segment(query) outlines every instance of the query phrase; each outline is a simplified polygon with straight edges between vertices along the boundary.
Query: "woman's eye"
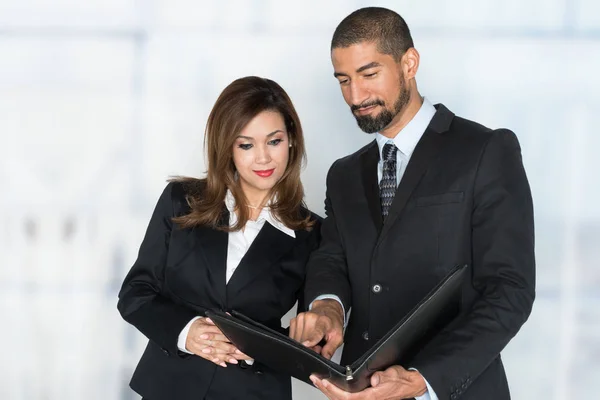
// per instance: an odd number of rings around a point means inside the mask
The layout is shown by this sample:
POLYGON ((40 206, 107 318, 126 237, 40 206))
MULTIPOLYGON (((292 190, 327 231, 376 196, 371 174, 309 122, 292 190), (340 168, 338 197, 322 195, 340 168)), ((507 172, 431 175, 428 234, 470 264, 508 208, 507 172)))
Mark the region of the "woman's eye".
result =
POLYGON ((275 146, 282 142, 284 140, 280 139, 276 139, 269 141, 268 144, 274 146, 275 146))
POLYGON ((243 150, 248 150, 252 148, 252 144, 240 144, 238 147, 243 150))

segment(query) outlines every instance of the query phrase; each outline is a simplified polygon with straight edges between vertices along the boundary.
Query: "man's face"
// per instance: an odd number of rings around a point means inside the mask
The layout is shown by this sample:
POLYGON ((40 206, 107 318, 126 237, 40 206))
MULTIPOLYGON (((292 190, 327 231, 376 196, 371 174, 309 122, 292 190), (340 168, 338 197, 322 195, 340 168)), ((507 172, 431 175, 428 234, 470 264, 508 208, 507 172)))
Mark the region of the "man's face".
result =
POLYGON ((359 126, 364 132, 371 133, 383 131, 405 107, 410 100, 410 93, 400 63, 395 61, 391 55, 383 54, 377 50, 377 44, 373 42, 363 42, 344 48, 335 48, 332 52, 332 61, 334 68, 334 75, 339 81, 343 96, 356 119, 359 126))

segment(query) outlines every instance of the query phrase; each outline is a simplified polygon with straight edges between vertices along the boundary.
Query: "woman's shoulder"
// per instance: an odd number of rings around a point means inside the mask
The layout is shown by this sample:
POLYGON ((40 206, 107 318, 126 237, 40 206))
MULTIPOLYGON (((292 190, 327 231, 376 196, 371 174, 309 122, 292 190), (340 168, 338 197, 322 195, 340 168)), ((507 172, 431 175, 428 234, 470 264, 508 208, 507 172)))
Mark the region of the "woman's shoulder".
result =
POLYGON ((206 185, 206 180, 197 178, 187 177, 175 177, 168 180, 167 188, 170 189, 173 198, 184 198, 188 196, 195 196, 193 197, 201 196, 205 189, 206 185))
POLYGON ((187 177, 177 177, 169 179, 165 192, 170 193, 172 203, 173 203, 176 215, 180 215, 181 213, 185 213, 189 211, 189 203, 188 199, 191 197, 197 199, 201 197, 206 187, 206 180, 202 179, 187 177))

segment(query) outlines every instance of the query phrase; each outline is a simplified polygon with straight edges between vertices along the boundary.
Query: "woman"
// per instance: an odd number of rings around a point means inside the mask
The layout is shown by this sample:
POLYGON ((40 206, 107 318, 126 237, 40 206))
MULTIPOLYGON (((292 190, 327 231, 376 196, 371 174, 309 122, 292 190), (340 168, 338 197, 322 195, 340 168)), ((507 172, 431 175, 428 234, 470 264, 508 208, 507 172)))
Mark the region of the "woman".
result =
POLYGON ((250 399, 291 399, 291 378, 253 362, 235 348, 209 319, 202 317, 207 309, 235 310, 274 328, 280 328, 280 319, 294 304, 302 292, 306 264, 309 254, 318 244, 320 219, 304 207, 300 170, 305 157, 304 141, 299 119, 291 101, 283 89, 273 81, 256 77, 246 77, 234 81, 219 96, 208 119, 205 140, 208 163, 207 176, 203 179, 181 178, 170 181, 162 194, 152 216, 137 259, 124 281, 119 297, 118 308, 123 318, 149 338, 149 342, 130 383, 131 387, 147 400, 250 399))

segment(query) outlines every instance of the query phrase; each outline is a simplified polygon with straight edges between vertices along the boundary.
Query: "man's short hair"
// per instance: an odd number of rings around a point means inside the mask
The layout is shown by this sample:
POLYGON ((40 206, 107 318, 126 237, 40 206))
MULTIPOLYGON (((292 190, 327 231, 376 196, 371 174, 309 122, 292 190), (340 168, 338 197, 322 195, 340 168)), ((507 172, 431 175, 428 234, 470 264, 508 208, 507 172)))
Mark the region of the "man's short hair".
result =
POLYGON ((372 42, 377 43, 378 51, 384 54, 391 55, 397 62, 408 49, 414 46, 410 31, 405 21, 400 15, 393 11, 385 8, 377 7, 367 7, 356 10, 341 21, 334 32, 331 44, 331 49, 348 47, 363 42, 372 42))

